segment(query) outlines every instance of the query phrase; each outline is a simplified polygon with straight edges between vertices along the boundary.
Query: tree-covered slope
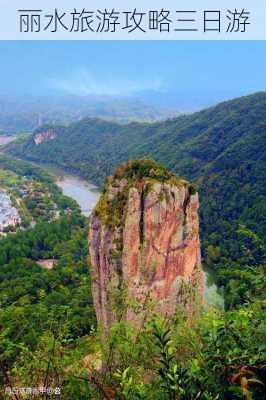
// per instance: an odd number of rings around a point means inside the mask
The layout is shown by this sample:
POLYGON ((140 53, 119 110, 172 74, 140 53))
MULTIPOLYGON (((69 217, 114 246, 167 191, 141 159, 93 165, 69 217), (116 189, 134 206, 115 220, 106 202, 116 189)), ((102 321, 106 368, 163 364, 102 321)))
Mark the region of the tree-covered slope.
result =
POLYGON ((262 261, 261 251, 254 250, 250 238, 241 239, 244 231, 239 226, 244 226, 256 235, 261 247, 265 236, 265 211, 266 198, 265 181, 266 95, 265 91, 256 94, 226 102, 200 112, 157 123, 149 124, 132 123, 125 125, 93 119, 86 119, 59 130, 59 134, 54 140, 44 141, 40 145, 35 144, 33 137, 20 145, 12 143, 8 146, 9 152, 17 156, 24 157, 38 161, 51 162, 71 170, 99 184, 104 180, 121 161, 134 158, 151 157, 175 172, 198 183, 200 192, 201 206, 201 227, 205 256, 209 246, 209 259, 215 262, 224 258, 234 260, 241 259, 241 263, 257 263, 262 261))

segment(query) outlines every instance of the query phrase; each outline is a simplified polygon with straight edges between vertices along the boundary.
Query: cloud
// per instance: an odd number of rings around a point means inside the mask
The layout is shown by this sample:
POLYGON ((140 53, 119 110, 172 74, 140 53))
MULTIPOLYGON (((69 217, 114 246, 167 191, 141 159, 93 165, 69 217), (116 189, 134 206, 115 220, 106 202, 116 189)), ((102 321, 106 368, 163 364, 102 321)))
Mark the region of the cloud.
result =
POLYGON ((63 77, 51 77, 47 79, 46 84, 48 88, 64 94, 81 95, 126 95, 145 90, 159 90, 162 86, 162 81, 157 77, 150 77, 146 79, 142 77, 138 80, 122 77, 115 77, 107 73, 101 76, 93 74, 86 68, 80 68, 77 70, 73 71, 69 74, 63 77))

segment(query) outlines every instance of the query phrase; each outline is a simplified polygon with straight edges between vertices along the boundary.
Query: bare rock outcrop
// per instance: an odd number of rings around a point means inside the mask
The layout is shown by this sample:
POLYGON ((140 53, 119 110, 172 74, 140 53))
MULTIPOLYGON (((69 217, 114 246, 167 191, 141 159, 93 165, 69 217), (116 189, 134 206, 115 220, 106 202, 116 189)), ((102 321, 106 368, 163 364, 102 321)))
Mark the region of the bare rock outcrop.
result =
POLYGON ((92 290, 98 323, 106 331, 113 322, 122 318, 138 322, 149 305, 150 309, 164 316, 173 316, 176 311, 178 304, 187 302, 187 294, 191 293, 191 289, 199 293, 202 286, 202 277, 199 233, 198 210, 199 205, 198 196, 193 186, 184 180, 177 177, 151 160, 132 161, 122 165, 107 181, 103 192, 90 218, 89 235, 89 245, 91 261, 92 290))
POLYGON ((58 131, 55 129, 57 128, 49 128, 45 129, 40 130, 42 131, 37 131, 34 135, 33 139, 36 146, 37 146, 44 142, 54 140, 58 135, 58 131))

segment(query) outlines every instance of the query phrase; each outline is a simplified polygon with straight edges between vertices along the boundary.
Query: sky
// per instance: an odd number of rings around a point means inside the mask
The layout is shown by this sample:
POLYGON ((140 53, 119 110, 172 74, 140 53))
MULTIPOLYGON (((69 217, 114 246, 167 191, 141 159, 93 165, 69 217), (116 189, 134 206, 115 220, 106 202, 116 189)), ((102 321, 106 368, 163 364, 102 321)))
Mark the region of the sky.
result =
POLYGON ((60 95, 64 94, 85 95, 126 95, 143 91, 191 93, 211 92, 230 93, 234 96, 266 90, 266 41, 259 41, 165 41, 13 41, 0 41, 0 52, 1 56, 0 71, 0 95, 60 95))

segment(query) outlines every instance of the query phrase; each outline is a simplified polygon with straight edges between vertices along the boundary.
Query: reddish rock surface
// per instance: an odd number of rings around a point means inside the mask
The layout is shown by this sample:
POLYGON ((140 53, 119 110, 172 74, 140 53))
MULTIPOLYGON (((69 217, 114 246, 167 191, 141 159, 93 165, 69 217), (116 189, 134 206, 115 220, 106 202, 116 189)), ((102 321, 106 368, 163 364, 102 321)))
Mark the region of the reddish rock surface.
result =
POLYGON ((138 320, 143 313, 149 303, 154 312, 173 317, 179 303, 185 303, 184 288, 193 287, 197 292, 202 285, 202 278, 198 214, 199 202, 197 193, 191 194, 191 186, 185 181, 181 180, 177 183, 169 179, 164 182, 159 182, 144 176, 141 180, 129 181, 125 179, 110 178, 107 187, 91 217, 89 231, 89 244, 91 260, 92 288, 94 302, 98 322, 104 329, 108 329, 112 322, 122 317, 131 320, 138 320))
POLYGON ((36 132, 34 136, 34 139, 35 145, 40 145, 42 142, 52 140, 56 138, 57 136, 57 132, 55 131, 56 130, 51 128, 46 130, 45 130, 41 132, 36 132))

